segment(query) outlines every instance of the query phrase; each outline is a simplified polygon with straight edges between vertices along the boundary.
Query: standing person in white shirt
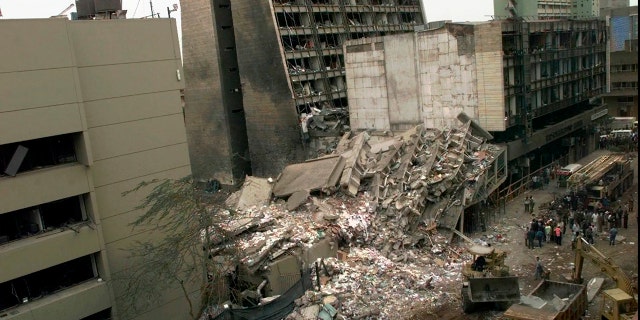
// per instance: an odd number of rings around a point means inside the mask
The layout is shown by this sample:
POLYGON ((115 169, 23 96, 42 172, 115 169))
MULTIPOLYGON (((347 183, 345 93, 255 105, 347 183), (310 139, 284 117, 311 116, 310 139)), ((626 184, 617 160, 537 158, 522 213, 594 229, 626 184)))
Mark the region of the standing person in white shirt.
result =
POLYGON ((591 215, 592 221, 593 231, 596 236, 599 231, 597 227, 598 225, 598 216, 597 212, 593 212, 592 217, 591 215))

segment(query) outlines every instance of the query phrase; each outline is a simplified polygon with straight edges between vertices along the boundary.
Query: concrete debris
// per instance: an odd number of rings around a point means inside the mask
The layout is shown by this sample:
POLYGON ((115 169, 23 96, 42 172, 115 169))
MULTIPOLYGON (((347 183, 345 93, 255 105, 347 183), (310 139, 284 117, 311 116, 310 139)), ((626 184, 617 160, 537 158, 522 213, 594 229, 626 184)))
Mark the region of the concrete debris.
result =
POLYGON ((272 186, 267 179, 247 176, 243 184, 237 206, 237 210, 245 210, 254 206, 261 206, 269 204, 271 198, 272 186))
POLYGON ((308 190, 311 191, 321 191, 327 194, 331 194, 336 190, 336 186, 345 165, 344 158, 337 156, 328 156, 311 160, 306 162, 290 165, 286 167, 276 181, 273 188, 273 194, 278 197, 283 197, 288 196, 298 191, 308 190))
POLYGON ((556 295, 554 293, 552 301, 551 302, 556 311, 561 311, 567 306, 568 302, 567 302, 556 295))
POLYGON ((587 287, 587 298, 588 302, 591 302, 595 297, 597 295, 601 288, 604 283, 605 279, 600 277, 595 277, 597 278, 593 278, 588 282, 587 287))
POLYGON ((545 306, 547 305, 547 301, 539 297, 531 295, 522 295, 521 297, 521 301, 520 303, 537 309, 541 309, 545 306))
POLYGON ((288 199, 286 208, 290 211, 294 210, 307 201, 309 196, 310 195, 308 190, 301 190, 293 193, 288 199))
MULTIPOLYGON (((450 245, 453 233, 446 231, 455 227, 465 207, 483 200, 503 181, 494 165, 498 156, 503 156, 503 150, 496 146, 485 144, 485 138, 474 136, 470 120, 456 128, 441 130, 418 126, 400 135, 375 142, 364 132, 353 136, 349 133, 344 134, 333 154, 286 167, 273 184, 272 192, 276 199, 265 205, 264 190, 271 184, 266 180, 244 185, 237 212, 227 212, 230 222, 221 227, 235 236, 233 244, 217 238, 210 239, 212 256, 223 257, 232 250, 242 253, 240 267, 247 281, 256 286, 265 279, 269 279, 265 295, 283 294, 293 283, 279 283, 301 268, 312 265, 323 257, 324 267, 312 273, 314 285, 320 279, 319 291, 307 291, 296 303, 296 308, 286 319, 397 319, 399 310, 406 310, 408 306, 441 305, 454 298, 434 290, 432 283, 459 285, 461 260, 468 258, 464 250, 450 245), (245 194, 256 194, 256 199, 242 199, 245 194)), ((483 239, 480 243, 485 244, 496 239, 483 239)), ((215 261, 231 261, 223 258, 215 261)))

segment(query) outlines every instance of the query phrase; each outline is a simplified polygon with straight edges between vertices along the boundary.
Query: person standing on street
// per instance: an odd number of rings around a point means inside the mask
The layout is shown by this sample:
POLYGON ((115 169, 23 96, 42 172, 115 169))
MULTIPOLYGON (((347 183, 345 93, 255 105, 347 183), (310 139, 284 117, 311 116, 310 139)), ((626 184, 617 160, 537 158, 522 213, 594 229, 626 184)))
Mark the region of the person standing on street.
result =
POLYGON ((534 242, 535 234, 536 232, 531 228, 530 227, 527 234, 528 244, 529 249, 533 249, 534 247, 534 242))
POLYGON ((560 226, 556 226, 555 230, 555 236, 556 244, 559 246, 563 245, 562 244, 562 230, 560 226))
POLYGON ((618 230, 614 227, 609 230, 609 245, 615 245, 615 239, 617 235, 618 230))
POLYGON ((598 215, 596 223, 596 232, 604 232, 604 216, 602 212, 599 212, 598 215))
POLYGON ((593 226, 589 226, 586 230, 585 237, 586 235, 586 240, 591 244, 593 245, 595 242, 593 230, 593 226))
POLYGON ((552 229, 550 223, 547 223, 545 226, 544 230, 545 236, 545 242, 550 242, 551 235, 552 229))
POLYGON ((620 205, 616 211, 616 228, 618 228, 622 227, 622 223, 623 211, 624 211, 622 207, 620 205))
POLYGON ((528 212, 533 213, 534 209, 535 202, 534 201, 531 195, 529 198, 529 207, 530 211, 528 212))
POLYGON ((530 212, 529 207, 530 202, 529 201, 529 196, 525 196, 524 203, 525 214, 530 212))
POLYGON ((544 237, 544 232, 542 228, 538 228, 538 230, 535 235, 536 239, 537 241, 538 239, 538 244, 540 248, 542 248, 542 244, 544 237))
POLYGON ((544 269, 541 262, 539 257, 537 255, 536 258, 536 262, 534 278, 536 280, 538 280, 542 278, 544 273, 544 269))
POLYGON ((626 229, 628 229, 628 223, 629 213, 627 209, 626 208, 623 212, 622 219, 623 227, 626 229))

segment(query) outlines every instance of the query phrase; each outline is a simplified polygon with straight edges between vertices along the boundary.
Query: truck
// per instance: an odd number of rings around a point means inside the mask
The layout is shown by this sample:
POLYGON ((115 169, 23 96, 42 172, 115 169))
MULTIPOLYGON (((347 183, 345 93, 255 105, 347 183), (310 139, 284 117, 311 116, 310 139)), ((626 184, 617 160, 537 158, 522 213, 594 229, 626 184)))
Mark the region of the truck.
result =
POLYGON ((601 319, 616 320, 631 320, 637 314, 638 308, 638 304, 635 298, 634 286, 631 280, 622 269, 618 266, 608 257, 603 254, 592 245, 587 242, 584 238, 580 237, 576 241, 574 268, 572 274, 572 282, 579 283, 583 283, 582 274, 583 265, 585 258, 592 262, 603 272, 613 279, 616 283, 616 287, 602 291, 601 319))
POLYGON ((633 185, 633 168, 630 160, 625 153, 611 153, 602 155, 576 171, 567 179, 568 187, 572 190, 577 192, 584 191, 587 195, 587 201, 585 205, 591 209, 600 209, 604 204, 605 198, 612 202, 622 195, 628 189, 633 185))
POLYGON ((463 282, 461 290, 461 294, 462 308, 465 313, 470 313, 481 310, 505 310, 514 303, 520 301, 520 293, 518 277, 509 275, 509 269, 504 263, 506 252, 498 250, 493 247, 487 247, 475 244, 467 247, 467 251, 471 254, 473 260, 465 262, 462 268, 463 282))
POLYGON ((587 293, 586 286, 569 282, 561 282, 543 279, 529 295, 522 297, 520 302, 509 307, 503 314, 503 319, 524 320, 571 320, 580 319, 585 313, 587 309, 587 293))

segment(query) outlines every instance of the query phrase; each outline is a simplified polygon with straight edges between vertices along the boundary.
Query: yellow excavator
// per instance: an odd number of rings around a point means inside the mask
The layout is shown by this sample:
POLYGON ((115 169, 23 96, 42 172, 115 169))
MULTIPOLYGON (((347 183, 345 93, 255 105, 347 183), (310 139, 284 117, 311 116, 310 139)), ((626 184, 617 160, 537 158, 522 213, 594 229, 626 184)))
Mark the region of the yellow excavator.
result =
POLYGON ((616 320, 626 320, 637 319, 638 305, 635 295, 635 290, 631 280, 620 267, 613 263, 611 259, 603 254, 582 237, 576 240, 575 257, 575 264, 572 276, 572 281, 578 283, 584 282, 581 276, 585 257, 593 263, 616 282, 616 288, 603 290, 602 297, 601 319, 616 320))

